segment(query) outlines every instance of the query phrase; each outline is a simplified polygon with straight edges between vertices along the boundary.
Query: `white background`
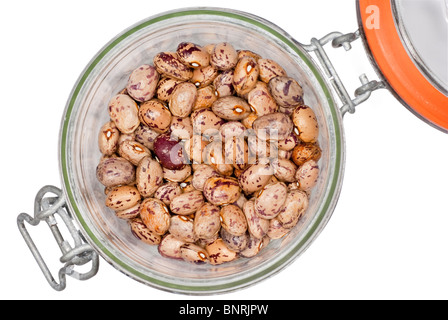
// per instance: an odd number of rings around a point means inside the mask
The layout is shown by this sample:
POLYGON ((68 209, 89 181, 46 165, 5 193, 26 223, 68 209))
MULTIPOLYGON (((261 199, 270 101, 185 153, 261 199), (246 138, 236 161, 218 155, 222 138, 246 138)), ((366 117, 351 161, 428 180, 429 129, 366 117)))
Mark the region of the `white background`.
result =
MULTIPOLYGON (((57 293, 48 285, 17 229, 16 218, 20 212, 32 213, 35 194, 44 184, 61 185, 58 167, 58 139, 61 117, 71 89, 84 67, 103 45, 124 29, 149 16, 184 6, 223 6, 250 12, 265 18, 280 26, 300 42, 307 43, 313 37, 320 37, 332 31, 351 32, 357 29, 355 0, 277 1, 153 1, 8 1, 3 3, 0 18, 2 41, 0 53, 0 107, 1 167, 0 201, 1 205, 0 242, 0 299, 182 299, 186 297, 157 290, 130 279, 102 260, 97 276, 85 282, 68 277, 67 289, 57 293)), ((347 148, 344 184, 338 205, 328 225, 309 249, 297 260, 282 272, 252 287, 229 294, 206 297, 188 297, 192 299, 448 299, 448 136, 417 119, 385 90, 376 93, 352 115, 347 115, 344 120, 347 148)), ((336 65, 352 92, 358 84, 358 76, 363 72, 375 78, 359 41, 351 52, 335 51, 336 65)), ((60 267, 58 250, 46 223, 32 230, 42 251, 49 254, 54 251, 54 259, 48 263, 54 274, 60 267)))

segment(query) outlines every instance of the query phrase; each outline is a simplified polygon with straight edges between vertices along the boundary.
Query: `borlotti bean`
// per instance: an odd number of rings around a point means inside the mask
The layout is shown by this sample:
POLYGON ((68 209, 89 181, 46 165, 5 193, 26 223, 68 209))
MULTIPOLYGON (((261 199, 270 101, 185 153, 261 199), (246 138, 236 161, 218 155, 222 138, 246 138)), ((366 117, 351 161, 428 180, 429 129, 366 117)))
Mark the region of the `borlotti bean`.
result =
POLYGON ((107 195, 105 204, 110 208, 116 211, 120 211, 128 209, 138 204, 141 200, 141 196, 137 189, 133 186, 119 186, 112 189, 107 195))
POLYGON ((324 151, 319 146, 319 119, 312 106, 306 105, 300 79, 295 78, 271 57, 265 57, 244 48, 234 48, 231 43, 201 44, 185 41, 174 48, 167 48, 129 73, 124 89, 112 96, 104 111, 109 117, 98 130, 98 148, 101 155, 96 171, 97 180, 104 186, 105 206, 119 219, 128 221, 130 232, 147 245, 156 245, 161 256, 193 263, 218 265, 255 256, 272 241, 282 241, 308 211, 310 196, 319 181, 319 162, 324 151))
POLYGON ((197 89, 197 97, 195 103, 193 107, 193 111, 196 110, 203 108, 210 108, 215 101, 217 100, 217 95, 216 97, 214 86, 210 85, 205 87, 197 89))
POLYGON ((147 156, 140 161, 137 167, 135 175, 137 189, 143 197, 151 197, 156 192, 158 188, 163 182, 163 172, 162 168, 158 162, 149 156, 147 156))
POLYGON ((98 142, 99 148, 101 153, 106 156, 110 156, 116 152, 118 148, 118 144, 120 135, 120 132, 113 121, 108 121, 110 122, 105 123, 101 129, 99 133, 98 142))
POLYGON ((206 249, 208 253, 210 264, 215 265, 216 265, 235 260, 237 257, 237 253, 228 248, 225 243, 221 238, 219 238, 210 244, 206 245, 206 249))
POLYGON ((109 115, 111 119, 122 133, 133 133, 140 123, 139 116, 139 107, 136 101, 133 100, 129 95, 120 94, 111 99, 109 106, 109 115))
POLYGON ((198 238, 203 239, 207 239, 211 238, 218 233, 221 228, 220 215, 220 208, 217 206, 209 203, 205 203, 201 208, 199 208, 195 214, 194 223, 194 233, 198 238))
POLYGON ((210 56, 206 50, 200 46, 196 44, 187 42, 183 42, 178 45, 177 49, 177 53, 179 58, 181 62, 190 67, 195 68, 201 68, 209 66, 210 62, 210 56))
POLYGON ((142 203, 140 207, 140 216, 143 222, 150 231, 160 236, 164 235, 170 227, 170 215, 167 206, 161 201, 157 199, 153 198, 146 198, 142 203))
POLYGON ((127 209, 119 211, 116 211, 116 216, 121 219, 127 220, 132 219, 139 217, 140 213, 140 203, 137 203, 136 205, 127 209))
POLYGON ((167 131, 171 123, 172 117, 171 113, 160 100, 154 99, 141 104, 138 110, 138 117, 141 123, 145 125, 155 131, 159 133, 163 133, 167 131))
POLYGON ((139 218, 135 218, 130 221, 130 227, 131 231, 137 238, 150 245, 157 245, 160 243, 161 239, 160 235, 157 234, 148 229, 141 219, 139 218))
POLYGON ((186 243, 192 243, 196 241, 196 236, 194 232, 195 231, 194 226, 194 221, 191 217, 187 216, 179 215, 172 215, 170 222, 169 233, 178 239, 186 243))
POLYGON ((160 75, 153 66, 149 65, 142 65, 142 66, 134 70, 131 74, 128 81, 127 87, 126 87, 128 95, 135 99, 138 102, 143 102, 151 100, 155 94, 159 80, 160 75))
POLYGON ((157 189, 154 195, 155 198, 160 200, 166 204, 167 205, 169 205, 173 199, 182 193, 182 190, 178 183, 174 182, 166 182, 157 189))
POLYGON ((150 156, 150 152, 149 149, 142 144, 134 140, 127 140, 125 141, 124 141, 119 145, 118 152, 119 155, 129 161, 134 165, 138 165, 141 160, 145 157, 150 156))
POLYGON ((168 233, 163 239, 162 238, 158 247, 158 250, 161 255, 168 258, 178 259, 182 259, 181 254, 181 246, 185 244, 185 242, 177 238, 172 234, 168 233))

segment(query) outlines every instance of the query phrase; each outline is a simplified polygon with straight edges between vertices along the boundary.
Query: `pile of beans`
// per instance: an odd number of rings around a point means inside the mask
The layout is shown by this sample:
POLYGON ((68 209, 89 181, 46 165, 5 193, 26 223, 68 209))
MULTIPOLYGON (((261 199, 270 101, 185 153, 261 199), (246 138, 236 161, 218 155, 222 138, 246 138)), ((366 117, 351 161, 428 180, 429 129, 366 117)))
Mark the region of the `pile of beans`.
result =
POLYGON ((126 88, 111 99, 108 108, 110 119, 99 131, 99 147, 102 157, 96 169, 97 178, 105 187, 106 198, 105 205, 114 211, 117 217, 128 220, 131 232, 145 243, 157 246, 161 256, 197 263, 221 264, 242 257, 249 258, 254 256, 273 239, 282 238, 296 225, 308 207, 309 194, 317 182, 321 152, 318 142, 319 126, 313 109, 304 104, 302 87, 277 63, 248 50, 236 50, 229 42, 203 46, 183 41, 174 52, 161 52, 154 57, 153 64, 142 65, 131 73, 126 88))

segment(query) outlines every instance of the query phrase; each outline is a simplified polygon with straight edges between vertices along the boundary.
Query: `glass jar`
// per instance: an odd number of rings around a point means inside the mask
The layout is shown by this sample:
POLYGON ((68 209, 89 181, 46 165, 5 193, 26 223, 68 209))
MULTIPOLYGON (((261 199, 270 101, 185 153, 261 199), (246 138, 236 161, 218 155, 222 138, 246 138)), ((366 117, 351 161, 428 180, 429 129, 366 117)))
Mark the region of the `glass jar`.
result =
POLYGON ((98 254, 117 269, 134 279, 156 288, 173 292, 189 294, 207 294, 233 291, 256 283, 282 270, 304 252, 322 230, 330 218, 337 202, 341 188, 345 162, 344 155, 345 145, 341 114, 338 109, 328 83, 303 46, 277 26, 256 16, 226 9, 195 8, 174 11, 155 16, 136 24, 113 39, 95 56, 82 73, 74 87, 65 110, 60 133, 60 169, 63 191, 69 209, 77 221, 84 237, 98 254), (230 42, 238 49, 248 49, 280 63, 291 77, 298 79, 304 90, 305 103, 314 109, 320 126, 319 142, 323 152, 319 162, 320 178, 310 197, 310 205, 305 215, 289 235, 281 239, 273 240, 256 256, 250 259, 241 258, 222 265, 194 265, 160 256, 156 246, 149 246, 133 236, 127 222, 119 219, 104 205, 105 199, 104 187, 97 181, 95 170, 101 156, 97 143, 98 131, 108 119, 107 106, 110 98, 125 87, 130 72, 142 64, 151 63, 154 55, 163 50, 174 50, 181 41, 189 41, 204 45, 209 43, 230 42))

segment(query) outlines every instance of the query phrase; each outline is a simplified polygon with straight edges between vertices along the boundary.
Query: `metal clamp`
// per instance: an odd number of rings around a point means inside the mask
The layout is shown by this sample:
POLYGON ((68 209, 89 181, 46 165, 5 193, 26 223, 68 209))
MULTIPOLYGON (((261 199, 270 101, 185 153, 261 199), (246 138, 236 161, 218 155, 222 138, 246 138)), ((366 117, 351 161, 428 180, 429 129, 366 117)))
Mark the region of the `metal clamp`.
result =
POLYGON ((66 274, 78 280, 86 280, 96 275, 99 265, 99 259, 98 255, 89 244, 86 243, 73 223, 73 219, 66 207, 66 202, 61 190, 53 186, 45 186, 40 190, 36 196, 34 206, 34 217, 22 212, 17 219, 18 227, 25 241, 28 246, 51 287, 58 291, 64 290, 66 286, 66 274), (55 280, 32 239, 25 225, 25 221, 31 225, 36 227, 42 220, 46 221, 61 250, 62 254, 60 262, 66 264, 59 271, 59 283, 55 280), (57 225, 55 214, 58 214, 62 219, 74 240, 74 248, 63 237, 57 225), (92 265, 91 270, 85 273, 80 273, 74 270, 74 266, 80 266, 86 264, 91 261, 92 265), (57 197, 45 197, 48 193, 53 193, 57 197))
POLYGON ((351 98, 332 63, 323 47, 325 45, 330 42, 334 48, 344 47, 347 52, 352 48, 351 43, 360 37, 360 33, 359 30, 353 33, 343 34, 339 32, 332 32, 319 40, 315 38, 311 38, 311 44, 302 46, 309 52, 315 52, 316 55, 331 83, 342 103, 342 107, 340 109, 343 117, 347 111, 352 114, 355 112, 355 107, 368 99, 373 91, 386 87, 385 82, 374 80, 370 81, 364 73, 359 78, 362 84, 359 88, 355 90, 355 98, 351 98))

